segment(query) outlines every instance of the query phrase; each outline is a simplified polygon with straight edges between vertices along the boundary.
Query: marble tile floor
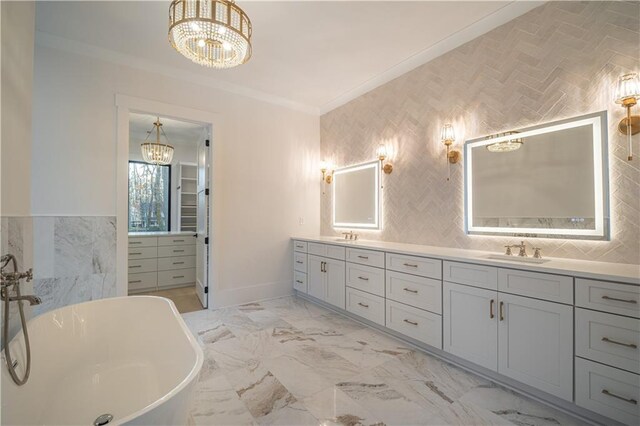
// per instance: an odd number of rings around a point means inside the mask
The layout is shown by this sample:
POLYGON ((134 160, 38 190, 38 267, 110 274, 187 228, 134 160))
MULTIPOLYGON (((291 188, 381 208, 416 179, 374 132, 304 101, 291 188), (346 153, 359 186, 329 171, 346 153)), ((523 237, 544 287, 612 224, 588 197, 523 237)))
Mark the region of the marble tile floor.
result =
POLYGON ((173 301, 177 309, 181 314, 197 311, 204 309, 196 293, 195 285, 191 286, 141 293, 136 293, 139 295, 149 295, 163 297, 167 298, 173 301))
POLYGON ((410 348, 401 342, 340 315, 295 297, 287 297, 212 311, 205 310, 184 314, 183 318, 203 347, 205 361, 191 410, 190 423, 194 425, 449 425, 576 425, 582 423, 577 419, 513 392, 424 353, 410 348))

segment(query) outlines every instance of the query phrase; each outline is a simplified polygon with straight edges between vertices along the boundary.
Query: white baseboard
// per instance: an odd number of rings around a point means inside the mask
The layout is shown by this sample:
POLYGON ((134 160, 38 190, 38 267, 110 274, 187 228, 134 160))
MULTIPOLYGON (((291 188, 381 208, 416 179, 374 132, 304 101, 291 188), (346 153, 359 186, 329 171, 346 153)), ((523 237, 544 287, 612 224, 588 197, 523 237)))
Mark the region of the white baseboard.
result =
POLYGON ((252 286, 233 289, 221 290, 210 294, 209 301, 210 304, 209 309, 216 309, 224 307, 233 306, 267 299, 271 299, 286 296, 293 294, 293 288, 292 281, 288 280, 287 281, 264 283, 252 286))

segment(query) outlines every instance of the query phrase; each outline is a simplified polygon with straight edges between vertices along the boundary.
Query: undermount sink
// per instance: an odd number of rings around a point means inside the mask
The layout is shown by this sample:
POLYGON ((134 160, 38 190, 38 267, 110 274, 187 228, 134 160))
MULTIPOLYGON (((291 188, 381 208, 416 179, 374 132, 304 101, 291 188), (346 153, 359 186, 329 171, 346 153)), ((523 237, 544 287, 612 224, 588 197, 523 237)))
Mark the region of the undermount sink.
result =
POLYGON ((549 259, 545 259, 529 257, 523 257, 510 255, 498 254, 491 254, 485 257, 490 259, 501 260, 511 261, 525 263, 541 264, 549 261, 549 259))
POLYGON ((343 238, 335 238, 334 241, 344 243, 355 243, 358 241, 356 240, 350 240, 343 238))

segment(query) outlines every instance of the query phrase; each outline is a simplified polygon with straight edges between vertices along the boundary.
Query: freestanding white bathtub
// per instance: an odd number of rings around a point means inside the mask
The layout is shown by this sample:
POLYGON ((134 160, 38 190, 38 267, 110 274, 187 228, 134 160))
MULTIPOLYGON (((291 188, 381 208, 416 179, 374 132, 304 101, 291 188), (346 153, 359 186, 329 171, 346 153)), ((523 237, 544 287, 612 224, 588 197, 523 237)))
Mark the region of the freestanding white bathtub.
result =
MULTIPOLYGON (((15 386, 2 360, 1 387, 2 425, 93 425, 95 420, 103 414, 112 414, 113 420, 107 424, 148 425, 186 425, 190 401, 203 361, 203 353, 171 301, 163 298, 147 296, 134 296, 105 299, 73 305, 45 313, 29 321, 28 328, 31 343, 32 363, 29 381, 23 386, 15 386)), ((17 372, 22 377, 25 359, 22 333, 11 341, 13 358, 18 360, 17 372)))

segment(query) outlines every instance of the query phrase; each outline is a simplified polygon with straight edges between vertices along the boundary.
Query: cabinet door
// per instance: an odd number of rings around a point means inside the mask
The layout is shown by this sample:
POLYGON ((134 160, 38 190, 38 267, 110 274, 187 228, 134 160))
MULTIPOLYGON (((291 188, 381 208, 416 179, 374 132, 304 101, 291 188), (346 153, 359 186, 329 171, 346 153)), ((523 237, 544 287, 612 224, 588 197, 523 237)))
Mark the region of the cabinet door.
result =
POLYGON ((325 282, 326 284, 324 269, 323 267, 325 259, 314 255, 308 255, 308 267, 307 282, 308 294, 321 300, 325 300, 325 282))
POLYGON ((325 261, 326 291, 325 301, 334 305, 342 309, 345 309, 345 262, 331 259, 322 259, 325 261))
POLYGON ((443 310, 444 350, 459 357, 495 371, 497 371, 497 360, 498 338, 497 324, 498 318, 497 292, 489 290, 450 283, 445 281, 443 285, 444 292, 443 299, 444 303, 443 310))
POLYGON ((500 320, 498 328, 499 351, 498 356, 498 372, 504 375, 566 400, 572 401, 573 381, 573 307, 556 303, 501 293, 499 299, 498 316, 500 320))

